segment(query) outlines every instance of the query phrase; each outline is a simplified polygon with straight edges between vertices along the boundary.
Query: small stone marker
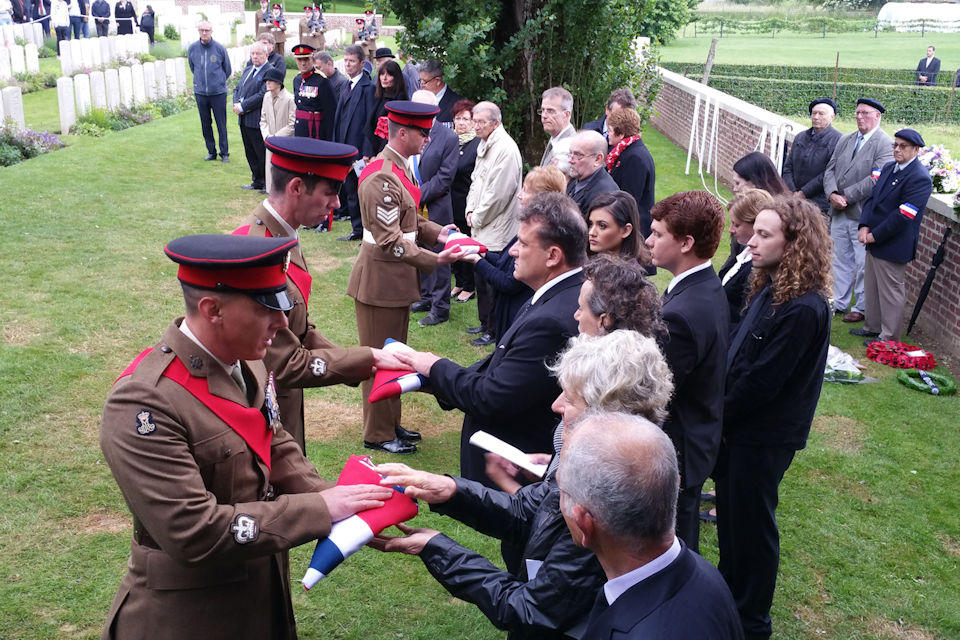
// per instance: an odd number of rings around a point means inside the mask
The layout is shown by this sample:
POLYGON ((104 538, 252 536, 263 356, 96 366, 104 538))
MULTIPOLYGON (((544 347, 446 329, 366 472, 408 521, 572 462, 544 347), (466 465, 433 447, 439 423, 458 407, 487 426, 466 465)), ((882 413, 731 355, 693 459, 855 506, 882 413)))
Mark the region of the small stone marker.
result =
POLYGON ((78 118, 88 113, 91 108, 91 88, 89 75, 81 73, 74 76, 74 84, 76 111, 78 118))
POLYGON ((90 81, 91 101, 93 108, 103 109, 107 108, 105 81, 105 76, 103 71, 95 71, 90 74, 90 81))
POLYGON ((118 71, 119 71, 120 100, 123 106, 129 108, 133 105, 134 95, 133 97, 132 75, 130 66, 121 66, 118 71))
POLYGON ((57 89, 59 110, 61 129, 61 134, 67 134, 72 126, 76 123, 76 115, 74 101, 73 80, 69 77, 62 77, 57 79, 57 89))
POLYGON ((3 87, 2 94, 2 100, 4 117, 11 119, 16 123, 21 130, 25 128, 25 123, 22 96, 22 89, 18 86, 3 87))
POLYGON ((24 48, 26 69, 28 73, 39 73, 39 65, 38 48, 36 44, 28 43, 24 48))
POLYGON ((107 108, 111 110, 115 110, 119 108, 120 104, 119 74, 117 69, 110 68, 105 71, 106 96, 107 108))

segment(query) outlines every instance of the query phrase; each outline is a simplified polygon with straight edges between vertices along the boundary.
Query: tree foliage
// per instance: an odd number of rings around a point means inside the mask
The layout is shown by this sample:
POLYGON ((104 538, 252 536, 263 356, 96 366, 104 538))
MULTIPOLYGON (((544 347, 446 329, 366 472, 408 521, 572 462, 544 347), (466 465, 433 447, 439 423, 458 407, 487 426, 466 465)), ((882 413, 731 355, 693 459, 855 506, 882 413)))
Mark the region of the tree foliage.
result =
POLYGON ((552 86, 564 86, 575 96, 574 124, 599 117, 611 89, 629 85, 637 95, 656 95, 655 50, 651 53, 654 64, 642 62, 633 41, 645 30, 659 29, 649 18, 650 5, 669 4, 671 0, 521 0, 506 2, 490 0, 458 4, 449 0, 390 0, 389 7, 407 29, 400 36, 400 46, 418 59, 433 58, 443 61, 445 78, 462 96, 495 101, 504 111, 505 122, 522 147, 533 153, 546 141, 536 113, 542 91, 552 86))

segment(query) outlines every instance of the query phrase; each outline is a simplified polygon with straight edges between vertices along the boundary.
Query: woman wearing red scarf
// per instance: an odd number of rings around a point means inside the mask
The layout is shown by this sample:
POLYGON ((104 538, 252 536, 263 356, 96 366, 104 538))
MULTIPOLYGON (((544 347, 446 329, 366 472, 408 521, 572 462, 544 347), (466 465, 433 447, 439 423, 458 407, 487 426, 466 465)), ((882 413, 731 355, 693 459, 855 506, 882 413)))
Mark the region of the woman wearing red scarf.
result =
POLYGON ((607 157, 607 170, 620 188, 633 196, 638 206, 641 233, 645 239, 650 233, 651 218, 649 212, 654 203, 655 169, 653 158, 641 139, 641 123, 639 115, 632 109, 617 109, 607 118, 608 136, 612 149, 607 157))

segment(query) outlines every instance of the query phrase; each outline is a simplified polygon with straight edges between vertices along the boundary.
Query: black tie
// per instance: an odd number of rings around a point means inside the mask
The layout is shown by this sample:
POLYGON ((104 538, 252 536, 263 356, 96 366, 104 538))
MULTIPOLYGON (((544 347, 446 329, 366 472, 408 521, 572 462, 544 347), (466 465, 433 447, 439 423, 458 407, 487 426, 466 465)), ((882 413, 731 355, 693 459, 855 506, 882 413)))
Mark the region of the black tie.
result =
POLYGON ((533 303, 529 299, 521 308, 516 317, 514 323, 519 322, 524 315, 529 311, 533 303))

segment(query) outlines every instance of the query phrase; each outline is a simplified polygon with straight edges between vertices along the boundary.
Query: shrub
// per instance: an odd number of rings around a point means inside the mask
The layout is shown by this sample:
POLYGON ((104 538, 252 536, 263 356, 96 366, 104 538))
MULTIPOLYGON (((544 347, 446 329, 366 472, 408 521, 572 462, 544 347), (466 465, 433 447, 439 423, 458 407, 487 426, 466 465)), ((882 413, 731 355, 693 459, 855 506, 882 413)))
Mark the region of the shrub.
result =
POLYGON ((15 74, 16 83, 21 89, 24 94, 31 93, 56 86, 57 76, 51 73, 27 74, 15 74))
POLYGON ((23 159, 18 149, 4 142, 0 142, 0 166, 7 167, 19 163, 23 159))
POLYGON ((167 24, 164 29, 163 34, 164 38, 168 40, 179 40, 180 36, 175 26, 171 24, 167 24))
POLYGON ((141 63, 154 62, 156 61, 156 57, 154 55, 141 53, 136 55, 136 57, 141 63))
POLYGON ((106 130, 90 122, 78 122, 70 128, 70 133, 74 135, 80 135, 94 137, 103 137, 107 132, 106 130))
POLYGON ((22 160, 32 158, 44 153, 58 149, 64 146, 59 137, 48 132, 38 132, 27 129, 21 131, 12 121, 7 120, 0 129, 0 165, 9 166, 22 160))
POLYGON ((56 57, 56 50, 45 45, 38 49, 38 58, 47 58, 56 57))
POLYGON ((104 131, 112 130, 114 128, 111 125, 112 115, 110 111, 102 108, 93 108, 88 112, 78 117, 77 121, 77 125, 83 124, 90 125, 104 131))

